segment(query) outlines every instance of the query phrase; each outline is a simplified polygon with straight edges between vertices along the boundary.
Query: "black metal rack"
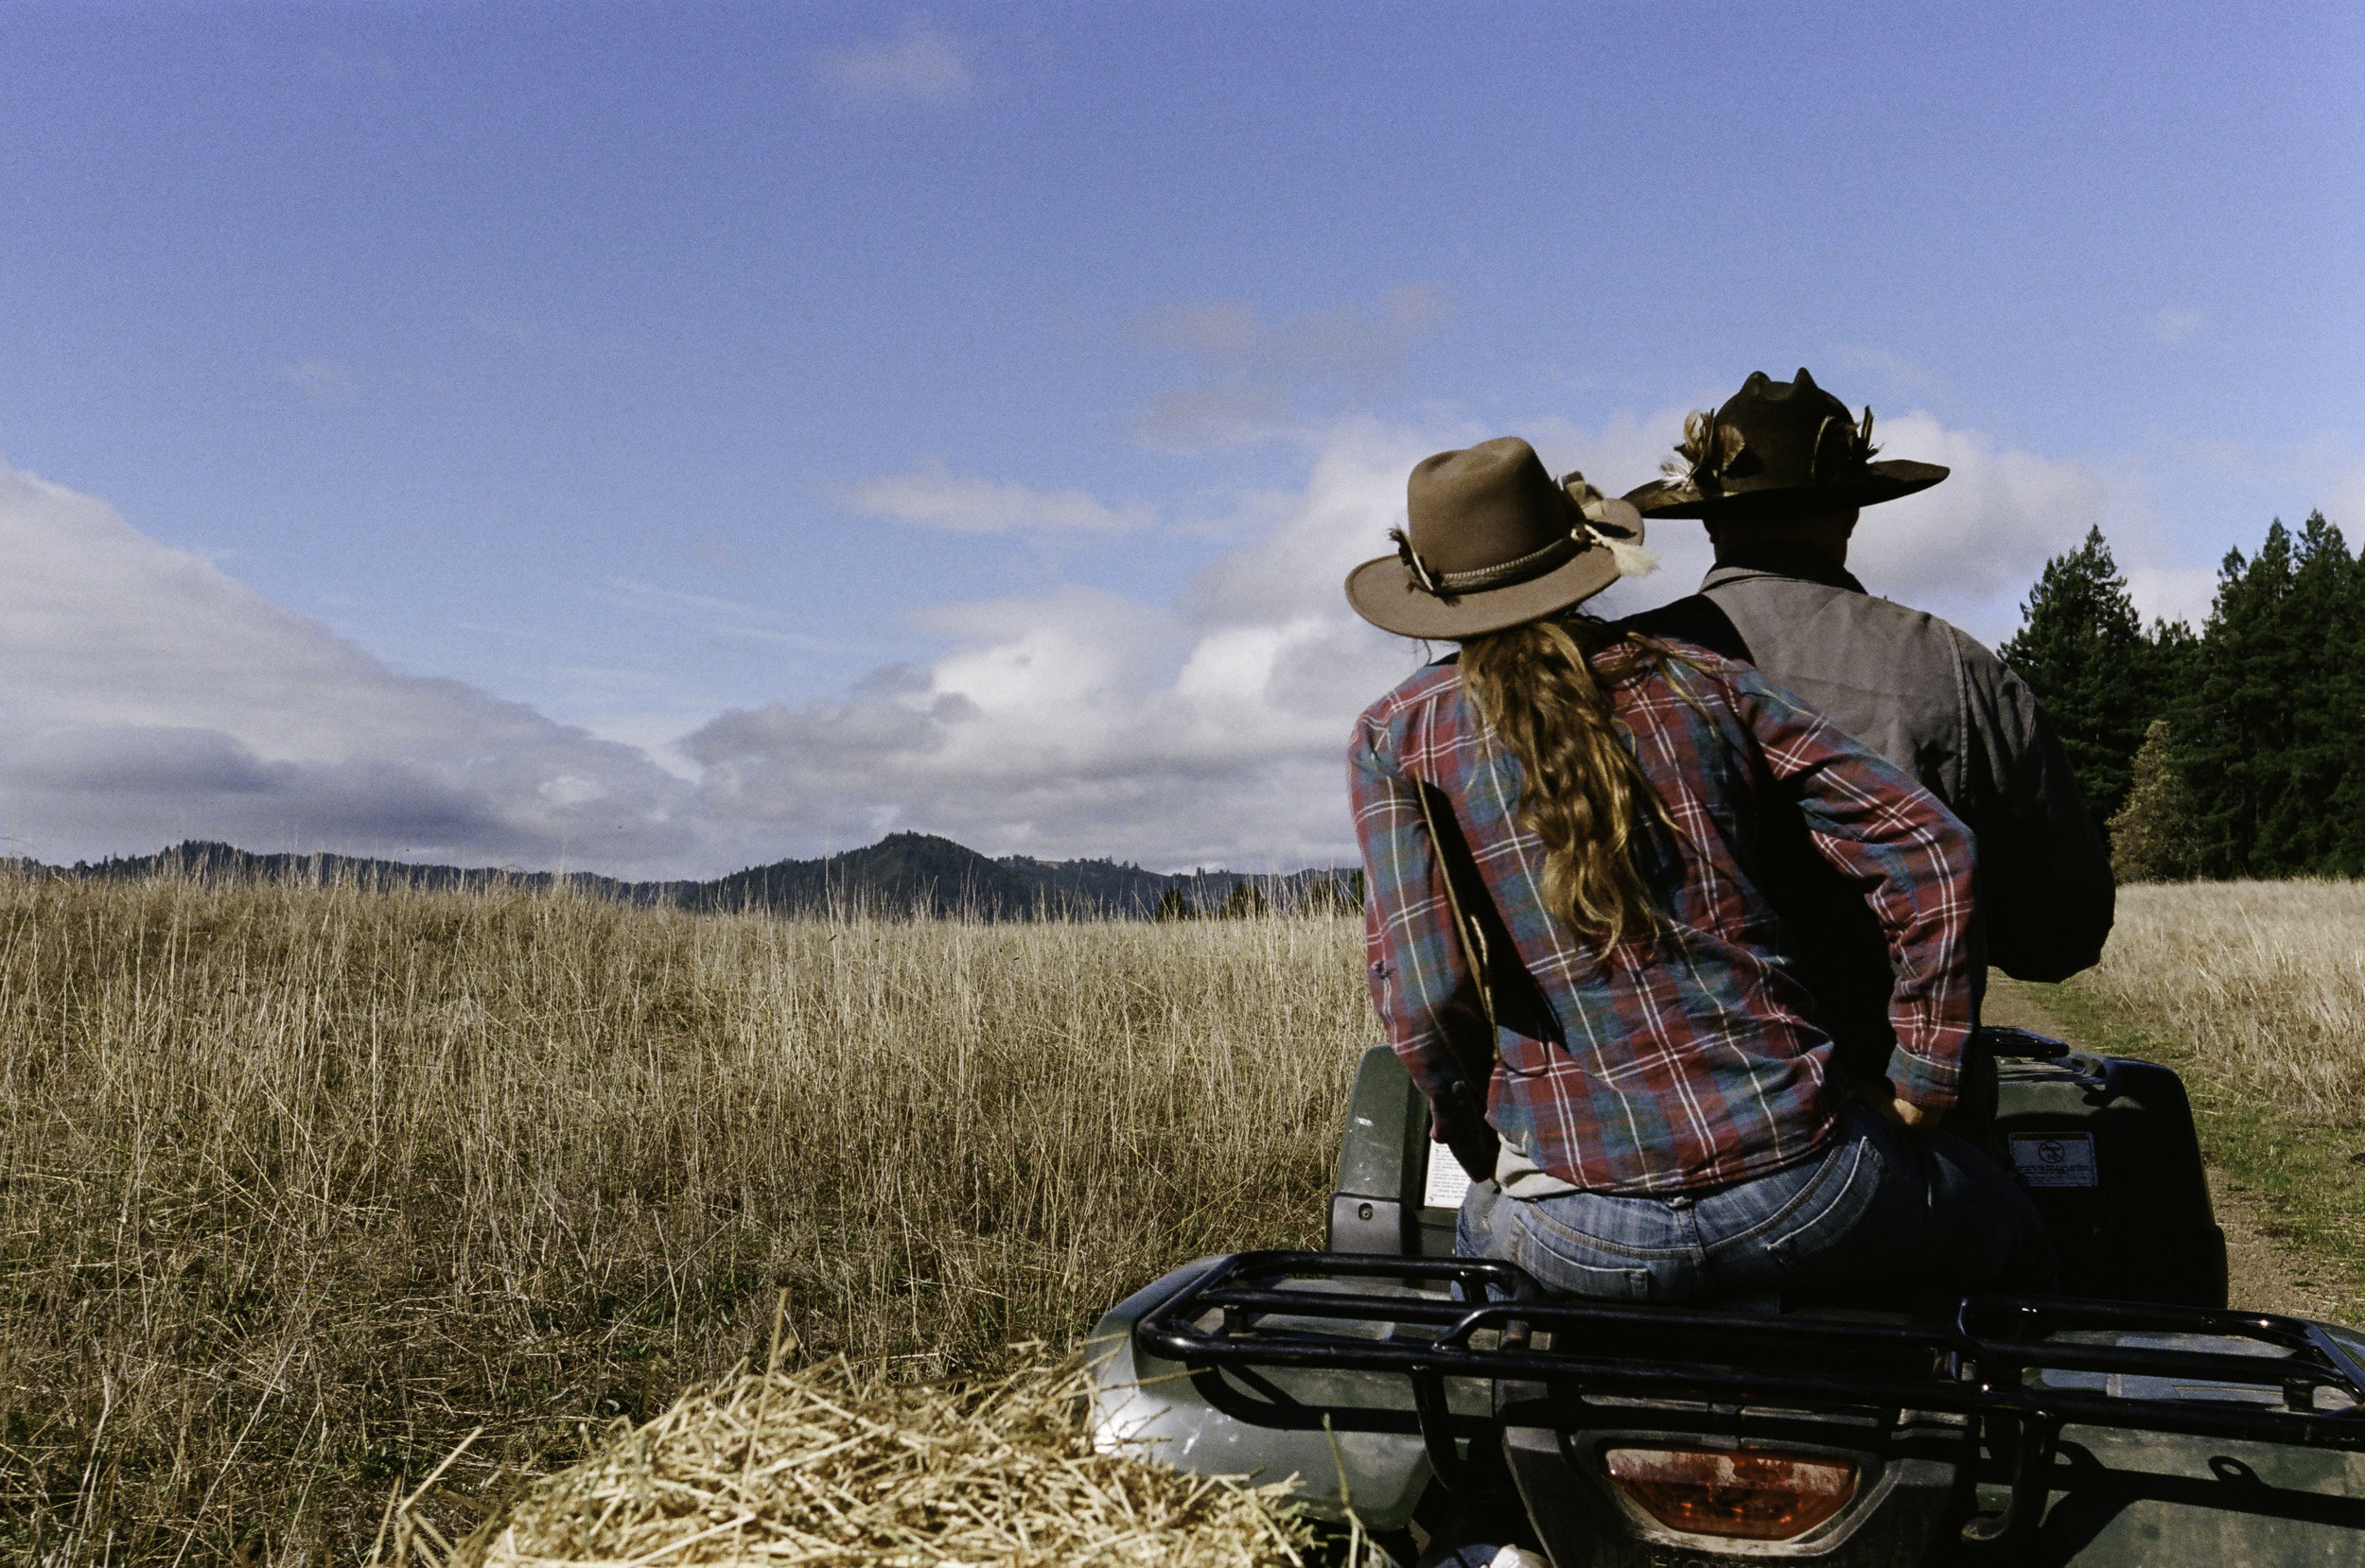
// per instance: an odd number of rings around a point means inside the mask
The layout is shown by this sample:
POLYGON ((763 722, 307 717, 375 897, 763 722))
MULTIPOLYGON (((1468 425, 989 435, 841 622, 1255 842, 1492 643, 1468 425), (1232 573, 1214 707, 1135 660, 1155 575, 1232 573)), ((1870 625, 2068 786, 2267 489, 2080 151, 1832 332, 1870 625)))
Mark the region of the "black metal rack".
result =
POLYGON ((1808 1315, 1761 1315, 1550 1299, 1515 1265, 1497 1261, 1268 1251, 1230 1256, 1142 1317, 1134 1333, 1142 1351, 1194 1368, 1290 1368, 1389 1372, 1408 1377, 1431 1465, 1450 1487, 1464 1473, 1445 1396, 1447 1379, 1533 1381, 1574 1392, 1780 1405, 1813 1411, 1910 1410, 1959 1414, 2015 1430, 2012 1507, 1965 1527, 1972 1541, 2001 1540, 2034 1521, 2061 1428, 2087 1425, 2365 1452, 2365 1364, 2314 1322, 2272 1315, 2059 1298, 1966 1297, 1948 1321, 1844 1320, 1808 1315), (2150 1398, 2030 1380, 2041 1372, 2119 1374, 2280 1394, 2281 1407, 2229 1398, 2150 1398), (2259 1347, 2251 1353, 2096 1344, 2060 1336, 2079 1333, 2203 1335, 2259 1347), (2346 1409, 2316 1409, 2322 1389, 2345 1397, 2346 1409), (1365 1281, 1394 1289, 1340 1290, 1335 1282, 1365 1281), (1289 1288, 1290 1280, 1330 1281, 1323 1289, 1289 1288), (1325 1332, 1326 1324, 1358 1325, 1359 1333, 1325 1332))

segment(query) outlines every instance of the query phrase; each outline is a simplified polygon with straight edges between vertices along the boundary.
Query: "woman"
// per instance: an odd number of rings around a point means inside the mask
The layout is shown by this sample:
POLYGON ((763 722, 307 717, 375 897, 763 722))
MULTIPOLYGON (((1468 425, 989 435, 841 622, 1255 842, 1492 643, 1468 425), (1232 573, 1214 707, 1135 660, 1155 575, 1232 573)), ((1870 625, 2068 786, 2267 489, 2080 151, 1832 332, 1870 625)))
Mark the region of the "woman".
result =
POLYGON ((2052 1253, 2027 1197, 1990 1160, 1933 1126, 1953 1104, 1981 974, 1972 924, 1973 845, 1937 800, 1750 668, 1687 645, 1653 642, 1576 612, 1638 553, 1641 522, 1631 507, 1554 485, 1525 441, 1504 438, 1427 459, 1412 471, 1397 555, 1363 564, 1347 580, 1349 601, 1371 622, 1409 637, 1460 642, 1460 654, 1423 669, 1363 714, 1351 745, 1351 786, 1367 874, 1371 984, 1389 1037, 1431 1104, 1435 1130, 1475 1178, 1462 1213, 1461 1250, 1515 1261, 1550 1288, 1589 1297, 1675 1301, 2047 1285, 2052 1253), (1796 806, 1817 849, 1862 888, 1885 934, 1895 976, 1889 1013, 1899 1041, 1877 1108, 1845 1091, 1778 921, 1757 883, 1761 811, 1778 795, 1796 806))

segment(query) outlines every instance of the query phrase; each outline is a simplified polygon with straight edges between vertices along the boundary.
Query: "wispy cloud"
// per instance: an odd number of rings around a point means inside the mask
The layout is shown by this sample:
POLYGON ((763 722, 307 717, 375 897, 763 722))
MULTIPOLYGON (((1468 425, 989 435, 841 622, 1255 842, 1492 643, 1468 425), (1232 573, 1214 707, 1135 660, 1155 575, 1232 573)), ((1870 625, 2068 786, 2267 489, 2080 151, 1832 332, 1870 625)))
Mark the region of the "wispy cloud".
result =
POLYGON ((662 587, 622 576, 608 579, 608 586, 625 601, 643 607, 660 607, 745 618, 751 618, 761 614, 753 606, 727 598, 662 587))
POLYGON ((2147 322, 2151 336, 2163 343, 2175 344, 2189 340, 2205 322, 2204 313, 2194 309, 2167 307, 2154 312, 2147 322))
POLYGON ((2205 620, 2213 604, 2218 575, 2214 568, 2138 565, 2125 569, 2131 596, 2141 613, 2161 620, 2181 620, 2197 628, 2205 620))
POLYGON ((2320 509, 2332 520, 2353 530, 2365 526, 2365 454, 2355 440, 2324 430, 2303 441, 2264 442, 2215 437, 2173 441, 2172 449, 2185 461, 2280 491, 2288 498, 2277 504, 2292 509, 2285 520, 2320 509))
POLYGON ((952 476, 940 462, 930 462, 911 472, 871 479, 839 488, 834 494, 840 503, 856 513, 948 531, 969 533, 1054 532, 1115 534, 1147 528, 1156 521, 1155 510, 1145 504, 1112 507, 1079 489, 1042 492, 1018 483, 952 476))
POLYGON ((480 311, 472 311, 467 315, 471 325, 483 335, 528 346, 537 345, 547 340, 546 331, 535 323, 514 318, 501 317, 480 311))
POLYGON ((2343 524, 2352 531, 2365 531, 2365 462, 2351 468, 2329 487, 2324 510, 2333 521, 2343 524))
POLYGON ((915 16, 892 38, 819 50, 814 60, 815 74, 826 92, 842 108, 874 111, 907 104, 943 108, 968 100, 976 87, 964 43, 956 36, 925 18, 915 16))
POLYGON ((1835 362, 1850 370, 1871 374, 1886 381, 1892 390, 1901 393, 1926 396, 1945 390, 1945 377, 1930 368, 1895 352, 1866 344, 1838 344, 1831 350, 1835 362))
POLYGON ((826 638, 780 627, 780 615, 740 601, 723 597, 668 588, 620 576, 608 579, 607 588, 612 601, 639 611, 708 618, 712 636, 766 642, 809 652, 832 653, 874 652, 842 640, 826 638))
POLYGON ((1297 439, 1304 431, 1287 390, 1270 382, 1215 384, 1176 390, 1155 397, 1131 419, 1130 431, 1135 443, 1152 449, 1182 456, 1297 439))
POLYGON ((1366 307, 1352 306, 1275 318, 1247 301, 1230 300, 1174 304, 1143 313, 1128 325, 1136 340, 1187 358, 1218 378, 1161 392, 1137 411, 1130 425, 1134 441, 1148 448, 1178 454, 1196 454, 1285 441, 1318 441, 1331 420, 1305 417, 1299 409, 1301 392, 1316 403, 1386 384, 1400 375, 1411 348, 1451 320, 1455 308, 1449 295, 1415 283, 1389 290, 1366 307))
POLYGON ((1256 370, 1287 377, 1334 376, 1356 380, 1378 379, 1399 373, 1410 347, 1451 320, 1455 308, 1449 295, 1417 283, 1387 291, 1367 310, 1346 307, 1269 321, 1255 305, 1236 300, 1171 305, 1144 314, 1132 323, 1136 336, 1152 344, 1187 354, 1225 368, 1256 370))
POLYGON ((2246 443, 2229 438, 2214 437, 2174 442, 2174 448, 2190 461, 2210 468, 2235 471, 2258 465, 2251 446, 2246 443))
POLYGON ((696 542, 692 548, 692 554, 703 564, 716 570, 734 575, 745 575, 747 569, 745 561, 729 545, 717 540, 707 539, 696 542))
POLYGON ((621 346, 615 340, 528 319, 472 310, 466 314, 470 326, 482 335, 518 347, 612 357, 621 346))
POLYGON ((359 392, 358 379, 350 367, 340 361, 324 358, 312 358, 283 365, 279 371, 280 376, 316 403, 328 407, 341 407, 352 404, 359 392))

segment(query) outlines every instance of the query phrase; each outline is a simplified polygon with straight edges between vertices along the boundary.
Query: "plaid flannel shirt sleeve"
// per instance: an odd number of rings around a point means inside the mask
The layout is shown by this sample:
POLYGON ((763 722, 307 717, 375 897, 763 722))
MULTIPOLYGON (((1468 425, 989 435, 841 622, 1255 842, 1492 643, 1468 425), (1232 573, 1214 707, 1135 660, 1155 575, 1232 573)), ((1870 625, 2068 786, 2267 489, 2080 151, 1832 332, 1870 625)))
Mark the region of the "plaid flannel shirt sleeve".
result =
POLYGON ((1948 1109, 1956 1100, 1962 1053, 1973 1027, 1980 950, 1974 927, 1975 850, 1971 836, 1953 812, 1911 778, 1751 669, 1732 679, 1736 710, 1751 727, 1774 775, 1796 787, 1810 836, 1820 853, 1864 890, 1883 929, 1894 974, 1888 1015, 1897 1037, 1888 1074, 1900 1097, 1929 1111, 1948 1109))
POLYGON ((1450 1046, 1447 1015, 1469 984, 1433 846, 1411 780, 1396 762, 1394 739, 1386 725, 1366 717, 1350 743, 1350 798, 1366 874, 1365 914, 1367 971, 1373 1000, 1389 1041, 1433 1108, 1432 1137, 1443 1142, 1463 1131, 1455 1107, 1484 1107, 1488 1085, 1466 1083, 1463 1066, 1450 1046))

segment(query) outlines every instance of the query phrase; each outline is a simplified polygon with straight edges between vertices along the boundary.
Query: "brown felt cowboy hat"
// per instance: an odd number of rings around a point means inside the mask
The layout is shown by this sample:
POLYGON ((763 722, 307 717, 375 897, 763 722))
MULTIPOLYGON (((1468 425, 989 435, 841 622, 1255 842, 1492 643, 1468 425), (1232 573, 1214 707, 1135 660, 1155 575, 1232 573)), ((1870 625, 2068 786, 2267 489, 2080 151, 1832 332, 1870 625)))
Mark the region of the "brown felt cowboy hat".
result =
POLYGON ((1374 625, 1407 637, 1454 639, 1479 636, 1544 618, 1599 593, 1627 570, 1648 569, 1641 516, 1625 501, 1603 498, 1578 473, 1553 482, 1527 441, 1508 436, 1427 458, 1412 470, 1408 484, 1408 528, 1392 531, 1398 553, 1361 564, 1349 574, 1345 587, 1351 606, 1374 625))
POLYGON ((1843 403, 1815 385, 1803 366, 1793 382, 1774 382, 1762 372, 1753 373, 1739 392, 1714 413, 1695 412, 1687 420, 1686 438, 1675 449, 1684 462, 1665 464, 1669 478, 1630 491, 1625 497, 1645 515, 1744 521, 1753 515, 1802 505, 1843 507, 1877 504, 1928 488, 1948 477, 1948 467, 1908 461, 1871 462, 1873 413, 1867 406, 1860 423, 1843 403))

